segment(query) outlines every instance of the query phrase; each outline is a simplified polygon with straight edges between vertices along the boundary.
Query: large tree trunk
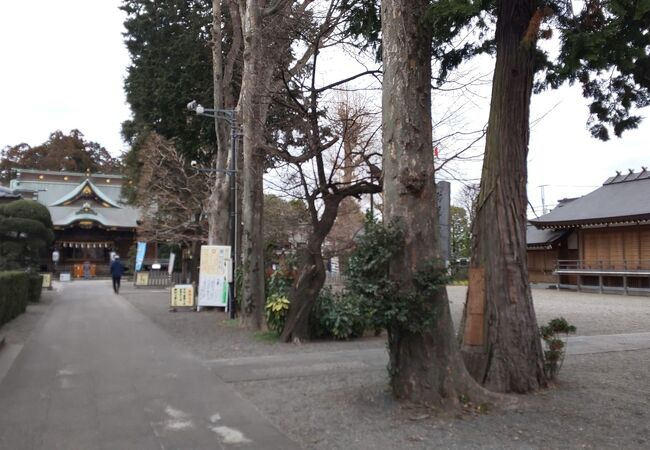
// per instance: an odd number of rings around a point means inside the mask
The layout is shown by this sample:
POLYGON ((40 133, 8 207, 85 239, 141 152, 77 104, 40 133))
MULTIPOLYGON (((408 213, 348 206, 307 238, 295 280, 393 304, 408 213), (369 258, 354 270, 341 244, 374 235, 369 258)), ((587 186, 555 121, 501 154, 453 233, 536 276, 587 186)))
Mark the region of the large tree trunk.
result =
MULTIPOLYGON (((402 224, 405 235, 404 250, 390 264, 390 276, 407 291, 413 288, 412 279, 419 270, 423 270, 436 258, 438 250, 438 233, 432 140, 431 107, 431 75, 430 32, 422 20, 430 3, 428 0, 383 0, 382 6, 383 59, 384 63, 383 96, 383 121, 384 217, 387 222, 397 220, 402 224)), ((481 395, 482 391, 465 370, 454 334, 446 291, 441 289, 429 299, 436 313, 436 320, 421 333, 412 333, 400 327, 389 327, 389 341, 391 384, 394 396, 405 401, 448 409, 458 407, 459 395, 468 395, 471 399, 481 395)))
MULTIPOLYGON (((213 87, 214 109, 232 109, 234 100, 232 93, 232 86, 234 82, 233 64, 230 60, 238 54, 241 45, 240 28, 235 22, 240 18, 235 4, 231 1, 229 7, 232 25, 231 47, 228 54, 228 61, 224 61, 222 25, 222 16, 224 0, 212 0, 212 29, 213 87)), ((217 173, 207 207, 209 231, 208 236, 208 245, 228 245, 230 238, 230 183, 229 176, 224 173, 217 173)), ((217 138, 217 154, 214 162, 215 168, 223 170, 230 168, 230 159, 231 133, 229 124, 222 118, 215 118, 215 130, 217 138)))
POLYGON ((300 252, 300 266, 296 280, 289 293, 290 308, 280 340, 287 342, 296 340, 301 341, 310 339, 309 326, 309 316, 317 300, 326 278, 326 271, 322 253, 322 246, 325 239, 331 230, 336 219, 341 198, 331 196, 324 199, 325 207, 322 217, 314 224, 313 229, 308 238, 306 248, 300 252))
POLYGON ((496 36, 497 54, 482 176, 474 226, 469 289, 461 329, 462 348, 467 368, 475 379, 491 390, 502 392, 529 392, 546 385, 541 344, 528 279, 526 254, 527 158, 529 135, 529 108, 534 72, 535 37, 537 32, 533 18, 536 1, 503 0, 499 3, 496 36))
POLYGON ((263 179, 265 158, 264 147, 266 119, 270 102, 270 87, 273 70, 272 60, 274 53, 263 44, 265 36, 262 20, 262 9, 264 5, 258 0, 247 0, 244 21, 244 65, 239 107, 244 132, 243 141, 242 198, 242 217, 243 221, 242 240, 242 292, 240 301, 244 324, 255 329, 261 329, 263 325, 265 296, 264 285, 263 230, 263 179))

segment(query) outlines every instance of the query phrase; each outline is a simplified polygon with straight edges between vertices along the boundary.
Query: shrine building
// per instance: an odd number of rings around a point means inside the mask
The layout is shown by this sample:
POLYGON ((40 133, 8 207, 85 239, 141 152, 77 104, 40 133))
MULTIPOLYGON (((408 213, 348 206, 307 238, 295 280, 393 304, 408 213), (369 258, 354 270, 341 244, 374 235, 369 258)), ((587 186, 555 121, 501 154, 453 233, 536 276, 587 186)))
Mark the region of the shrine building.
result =
POLYGON ((551 283, 563 288, 604 292, 637 293, 650 294, 650 172, 645 167, 639 172, 619 173, 606 180, 600 188, 580 198, 563 200, 549 213, 530 221, 527 236, 529 277, 531 282, 551 283))
POLYGON ((137 222, 139 218, 139 209, 124 204, 121 200, 123 176, 88 172, 84 173, 45 171, 41 170, 17 169, 15 178, 10 182, 10 188, 23 198, 36 200, 47 207, 52 217, 55 236, 54 248, 59 252, 58 270, 68 270, 76 274, 76 269, 85 262, 90 262, 93 267, 93 275, 107 275, 111 256, 115 252, 125 260, 135 241, 137 222))

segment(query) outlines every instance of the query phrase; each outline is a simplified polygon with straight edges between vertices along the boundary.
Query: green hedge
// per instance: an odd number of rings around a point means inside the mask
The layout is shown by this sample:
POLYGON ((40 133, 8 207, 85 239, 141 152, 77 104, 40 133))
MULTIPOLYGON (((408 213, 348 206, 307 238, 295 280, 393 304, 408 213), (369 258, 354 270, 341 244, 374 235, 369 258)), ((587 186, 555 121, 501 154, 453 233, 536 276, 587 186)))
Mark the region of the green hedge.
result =
POLYGON ((39 302, 41 297, 43 280, 41 275, 32 273, 28 275, 29 280, 28 287, 29 285, 28 298, 29 302, 35 302, 33 303, 39 302))
POLYGON ((36 302, 40 299, 42 282, 40 275, 16 271, 8 271, 6 272, 0 272, 0 325, 4 324, 19 315, 25 312, 28 302, 32 301, 36 302))

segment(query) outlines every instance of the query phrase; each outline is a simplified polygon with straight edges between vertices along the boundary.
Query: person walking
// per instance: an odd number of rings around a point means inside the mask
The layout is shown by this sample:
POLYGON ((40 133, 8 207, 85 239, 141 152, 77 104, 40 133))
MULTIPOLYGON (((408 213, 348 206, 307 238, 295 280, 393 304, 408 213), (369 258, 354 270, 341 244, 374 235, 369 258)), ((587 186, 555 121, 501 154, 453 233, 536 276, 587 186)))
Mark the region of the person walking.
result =
POLYGON ((119 255, 115 255, 110 267, 110 271, 112 276, 113 288, 115 293, 118 294, 119 292, 121 277, 124 272, 125 268, 123 264, 122 264, 120 260, 119 255))

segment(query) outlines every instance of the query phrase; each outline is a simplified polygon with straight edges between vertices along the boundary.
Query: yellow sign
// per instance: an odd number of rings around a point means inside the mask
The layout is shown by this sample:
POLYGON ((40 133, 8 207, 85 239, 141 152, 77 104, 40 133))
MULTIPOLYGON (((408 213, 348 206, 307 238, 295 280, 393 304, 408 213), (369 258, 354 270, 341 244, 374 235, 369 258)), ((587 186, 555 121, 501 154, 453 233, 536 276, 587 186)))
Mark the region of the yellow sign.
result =
POLYGON ((52 274, 50 273, 43 273, 42 275, 41 273, 42 279, 42 288, 52 289, 52 274))
POLYGON ((170 307, 194 307, 194 292, 192 284, 186 284, 184 285, 176 285, 172 287, 171 292, 170 307))
POLYGON ((146 272, 137 272, 136 275, 136 280, 135 285, 138 286, 148 286, 149 282, 149 273, 148 271, 146 272))

